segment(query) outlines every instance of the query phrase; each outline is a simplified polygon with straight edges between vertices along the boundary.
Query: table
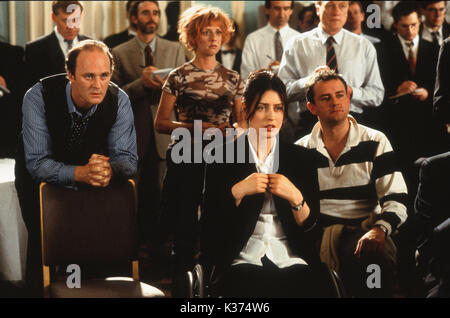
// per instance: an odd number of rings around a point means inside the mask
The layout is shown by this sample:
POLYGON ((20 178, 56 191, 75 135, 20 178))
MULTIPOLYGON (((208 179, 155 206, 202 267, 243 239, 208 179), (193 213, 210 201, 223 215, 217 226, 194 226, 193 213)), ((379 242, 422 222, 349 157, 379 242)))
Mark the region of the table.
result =
POLYGON ((22 218, 21 212, 14 183, 15 178, 14 173, 14 169, 15 161, 11 159, 0 159, 0 280, 4 280, 14 282, 22 282, 25 278, 26 255, 28 234, 22 218))

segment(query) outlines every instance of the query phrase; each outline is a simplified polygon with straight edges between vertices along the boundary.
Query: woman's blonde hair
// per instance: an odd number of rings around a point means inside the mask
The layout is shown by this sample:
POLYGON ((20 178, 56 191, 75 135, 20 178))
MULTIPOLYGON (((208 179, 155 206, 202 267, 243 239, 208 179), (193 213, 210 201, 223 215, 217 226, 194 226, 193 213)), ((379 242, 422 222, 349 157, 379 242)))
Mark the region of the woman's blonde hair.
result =
POLYGON ((213 21, 219 21, 221 25, 222 37, 222 45, 227 43, 230 39, 231 36, 234 31, 233 24, 228 15, 219 8, 199 5, 190 8, 182 13, 178 22, 178 32, 180 35, 180 40, 189 50, 194 51, 196 50, 196 39, 203 28, 208 26, 213 21))

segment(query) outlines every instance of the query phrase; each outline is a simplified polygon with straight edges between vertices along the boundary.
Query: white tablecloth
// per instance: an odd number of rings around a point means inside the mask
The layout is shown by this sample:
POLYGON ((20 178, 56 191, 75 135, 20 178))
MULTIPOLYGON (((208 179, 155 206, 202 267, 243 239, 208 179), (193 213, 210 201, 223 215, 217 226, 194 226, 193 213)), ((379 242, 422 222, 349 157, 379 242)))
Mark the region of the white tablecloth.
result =
POLYGON ((26 250, 27 248, 27 231, 23 221, 14 183, 14 160, 10 159, 0 159, 0 280, 14 281, 19 282, 25 279, 26 250))

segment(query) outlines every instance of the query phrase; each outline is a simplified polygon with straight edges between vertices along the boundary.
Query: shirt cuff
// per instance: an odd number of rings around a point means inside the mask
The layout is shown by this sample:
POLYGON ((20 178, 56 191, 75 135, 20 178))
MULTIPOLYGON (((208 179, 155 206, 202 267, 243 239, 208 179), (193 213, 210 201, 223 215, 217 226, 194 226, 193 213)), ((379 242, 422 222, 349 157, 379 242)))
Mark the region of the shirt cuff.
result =
POLYGON ((64 165, 66 166, 61 167, 61 168, 58 173, 58 182, 62 185, 75 185, 74 174, 74 173, 76 166, 64 165))
POLYGON ((391 224, 383 220, 377 220, 375 223, 375 225, 381 225, 385 226, 388 231, 387 232, 387 236, 389 236, 392 232, 392 228, 391 224))

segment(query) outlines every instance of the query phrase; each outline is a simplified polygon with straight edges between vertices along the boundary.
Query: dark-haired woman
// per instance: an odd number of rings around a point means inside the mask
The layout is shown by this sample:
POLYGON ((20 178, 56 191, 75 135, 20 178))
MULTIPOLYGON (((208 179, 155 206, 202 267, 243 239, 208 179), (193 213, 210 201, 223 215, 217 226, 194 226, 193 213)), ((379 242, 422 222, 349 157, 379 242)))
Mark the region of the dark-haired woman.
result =
POLYGON ((202 221, 202 261, 210 268, 214 268, 212 285, 218 294, 227 297, 297 297, 320 296, 320 283, 315 277, 311 264, 318 264, 309 235, 313 232, 318 213, 317 189, 315 188, 314 169, 309 168, 312 159, 307 149, 281 142, 277 137, 284 120, 286 100, 285 86, 278 77, 267 71, 260 71, 252 74, 248 78, 244 93, 245 116, 249 127, 248 132, 239 137, 233 142, 235 157, 234 163, 215 163, 207 166, 206 177, 204 214, 202 221), (237 161, 239 157, 245 159, 244 164, 237 161))

